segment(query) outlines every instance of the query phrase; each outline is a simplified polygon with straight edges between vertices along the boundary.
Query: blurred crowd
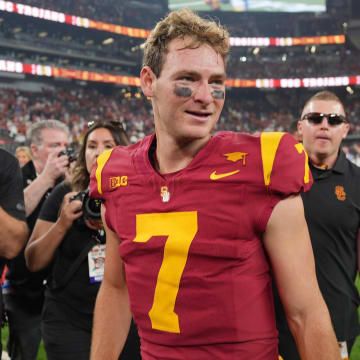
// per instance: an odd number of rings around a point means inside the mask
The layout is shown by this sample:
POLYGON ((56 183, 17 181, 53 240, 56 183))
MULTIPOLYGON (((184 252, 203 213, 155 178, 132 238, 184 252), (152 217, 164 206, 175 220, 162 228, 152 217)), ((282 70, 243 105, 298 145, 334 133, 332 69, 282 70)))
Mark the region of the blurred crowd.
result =
POLYGON ((73 142, 80 142, 89 122, 103 120, 111 120, 120 121, 126 124, 128 133, 133 143, 152 130, 152 119, 149 102, 145 99, 127 95, 122 91, 118 91, 112 96, 106 96, 94 88, 90 89, 74 89, 58 88, 55 90, 45 89, 40 93, 8 89, 0 89, 0 95, 2 99, 0 106, 0 126, 18 143, 24 143, 27 129, 34 123, 44 119, 57 119, 69 126, 73 142))
POLYGON ((354 50, 346 50, 342 48, 335 52, 332 50, 327 51, 322 48, 320 53, 316 53, 312 54, 309 47, 293 52, 283 52, 271 53, 267 50, 261 50, 257 57, 250 54, 245 54, 237 56, 232 55, 229 60, 228 69, 228 76, 231 78, 246 78, 250 79, 277 78, 297 78, 320 77, 347 76, 356 76, 360 74, 360 63, 357 61, 359 52, 354 50))
POLYGON ((144 0, 135 1, 132 5, 131 1, 103 0, 79 0, 75 1, 69 0, 62 0, 58 1, 48 0, 25 0, 20 3, 40 8, 50 9, 56 11, 100 21, 115 24, 117 24, 150 29, 159 18, 155 20, 154 17, 150 16, 152 12, 162 15, 165 13, 165 7, 168 1, 158 0, 152 0, 151 4, 144 0), (148 11, 144 12, 145 7, 148 11))
MULTIPOLYGON (((7 136, 18 144, 23 145, 26 139, 26 130, 34 123, 44 119, 57 119, 69 126, 73 143, 81 142, 83 133, 87 128, 88 123, 92 121, 107 120, 120 121, 125 125, 132 144, 153 131, 153 119, 150 101, 143 96, 139 89, 113 89, 107 92, 94 87, 79 87, 75 88, 59 87, 57 88, 45 88, 40 92, 32 92, 10 89, 0 89, 0 96, 2 100, 0 104, 0 130, 3 138, 7 136)), ((298 119, 298 111, 308 94, 306 90, 277 90, 266 93, 255 89, 249 90, 229 90, 223 112, 217 126, 216 131, 226 130, 241 131, 252 133, 263 131, 288 131, 292 122, 298 119)), ((350 135, 360 135, 360 103, 356 97, 345 97, 344 101, 348 112, 348 118, 351 126, 350 135)))
MULTIPOLYGON (((230 33, 236 36, 269 36, 273 37, 294 36, 334 35, 342 32, 342 25, 344 21, 342 14, 338 10, 336 20, 330 12, 321 14, 294 14, 290 13, 276 14, 282 18, 274 24, 273 18, 267 13, 237 13, 233 16, 230 14, 216 13, 215 16, 225 17, 230 33)), ((65 13, 105 22, 148 29, 165 14, 167 7, 167 0, 154 0, 150 2, 145 0, 129 1, 123 2, 115 0, 77 0, 76 2, 69 0, 23 0, 21 3, 65 13)))

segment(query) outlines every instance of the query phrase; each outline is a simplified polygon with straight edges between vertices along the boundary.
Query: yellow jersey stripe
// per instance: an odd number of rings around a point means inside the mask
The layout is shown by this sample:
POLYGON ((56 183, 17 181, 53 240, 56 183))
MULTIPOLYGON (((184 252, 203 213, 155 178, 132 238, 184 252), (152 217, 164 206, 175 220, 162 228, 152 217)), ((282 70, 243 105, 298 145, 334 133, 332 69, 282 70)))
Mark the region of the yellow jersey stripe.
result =
POLYGON ((284 132, 263 132, 260 139, 261 143, 261 153, 263 168, 264 182, 266 186, 270 186, 271 175, 274 162, 277 150, 281 139, 285 134, 284 132))
POLYGON ((102 181, 101 179, 102 171, 112 152, 114 150, 112 149, 104 151, 101 155, 98 156, 97 161, 97 167, 95 175, 97 180, 97 185, 99 195, 100 194, 102 194, 102 181))

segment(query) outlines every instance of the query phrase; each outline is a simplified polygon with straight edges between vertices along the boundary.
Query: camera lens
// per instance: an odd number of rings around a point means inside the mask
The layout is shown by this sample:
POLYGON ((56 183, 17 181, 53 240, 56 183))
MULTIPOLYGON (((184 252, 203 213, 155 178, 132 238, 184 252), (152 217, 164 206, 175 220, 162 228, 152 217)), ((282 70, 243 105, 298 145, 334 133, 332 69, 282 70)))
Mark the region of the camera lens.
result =
POLYGON ((88 195, 87 193, 83 201, 83 213, 85 218, 96 219, 100 219, 101 217, 101 201, 96 199, 91 199, 88 195))

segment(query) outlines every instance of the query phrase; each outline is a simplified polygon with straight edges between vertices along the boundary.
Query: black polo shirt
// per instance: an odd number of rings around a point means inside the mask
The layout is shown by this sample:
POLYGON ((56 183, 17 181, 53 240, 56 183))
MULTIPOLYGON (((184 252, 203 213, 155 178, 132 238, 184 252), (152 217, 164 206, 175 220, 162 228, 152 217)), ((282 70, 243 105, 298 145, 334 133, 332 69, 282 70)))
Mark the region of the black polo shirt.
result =
POLYGON ((314 183, 309 192, 302 194, 302 198, 304 203, 305 215, 309 230, 314 253, 317 277, 321 291, 329 309, 337 337, 339 341, 349 340, 356 337, 360 331, 357 309, 360 303, 359 295, 354 283, 358 269, 357 258, 357 237, 360 225, 360 169, 346 158, 344 153, 340 152, 334 167, 328 170, 322 170, 314 167, 310 164, 311 171, 314 179, 314 183))
MULTIPOLYGON (((18 161, 13 155, 2 149, 0 149, 0 162, 1 166, 0 175, 0 205, 8 214, 17 219, 25 222, 25 210, 23 189, 21 172, 18 161)), ((3 314, 3 308, 2 291, 0 287, 0 316, 3 314)), ((2 274, 5 263, 5 259, 0 257, 0 274, 2 274)), ((0 353, 2 350, 1 343, 0 345, 0 353)), ((1 335, 1 326, 0 328, 0 337, 1 335)))
MULTIPOLYGON (((25 214, 24 196, 22 186, 22 179, 21 172, 18 161, 12 154, 0 148, 0 162, 1 166, 0 181, 0 206, 11 216, 19 220, 26 221, 25 214)), ((0 274, 5 264, 5 260, 0 257, 0 274)))
POLYGON ((8 214, 17 219, 25 221, 25 215, 24 198, 22 186, 22 179, 21 172, 18 161, 13 155, 2 149, 0 149, 1 177, 0 175, 0 205, 8 214))
MULTIPOLYGON (((313 176, 314 182, 309 192, 301 194, 304 205, 305 214, 314 253, 317 277, 320 289, 328 307, 338 341, 350 340, 356 337, 360 331, 357 309, 360 303, 359 295, 354 283, 358 269, 357 258, 357 236, 360 225, 360 169, 346 158, 344 153, 340 152, 337 161, 332 169, 324 170, 316 168, 310 164, 310 168, 313 176)), ((275 288, 274 294, 277 326, 282 334, 288 333, 291 337, 279 296, 275 288)))

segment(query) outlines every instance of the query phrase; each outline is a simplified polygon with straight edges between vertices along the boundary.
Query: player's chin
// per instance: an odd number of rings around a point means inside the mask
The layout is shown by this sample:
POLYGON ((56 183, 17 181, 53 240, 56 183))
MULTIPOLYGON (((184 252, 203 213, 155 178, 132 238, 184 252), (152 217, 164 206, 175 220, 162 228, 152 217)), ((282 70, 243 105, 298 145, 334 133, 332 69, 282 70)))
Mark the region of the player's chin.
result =
POLYGON ((209 137, 211 132, 211 127, 207 126, 191 126, 183 132, 182 137, 183 139, 190 140, 198 140, 205 139, 209 137))
POLYGON ((201 138, 205 137, 210 134, 215 125, 216 121, 213 121, 213 119, 209 119, 208 121, 200 123, 198 122, 190 123, 187 129, 189 133, 193 135, 195 137, 201 138))

